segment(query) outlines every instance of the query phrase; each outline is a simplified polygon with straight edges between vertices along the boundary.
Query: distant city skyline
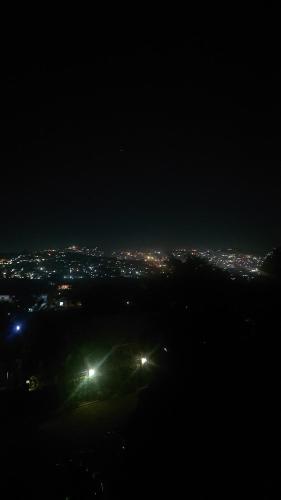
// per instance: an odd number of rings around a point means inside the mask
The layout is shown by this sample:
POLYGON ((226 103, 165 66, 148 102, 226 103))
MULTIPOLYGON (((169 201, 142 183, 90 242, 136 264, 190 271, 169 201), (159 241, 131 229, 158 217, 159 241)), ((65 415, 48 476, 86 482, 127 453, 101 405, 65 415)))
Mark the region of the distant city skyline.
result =
POLYGON ((64 249, 49 249, 33 252, 8 254, 0 259, 0 279, 9 280, 18 279, 53 281, 72 281, 84 279, 88 280, 94 279, 129 278, 138 279, 156 275, 169 275, 173 267, 171 257, 184 263, 189 258, 198 257, 208 261, 212 269, 220 268, 228 272, 230 278, 234 280, 239 277, 243 279, 254 279, 260 272, 260 268, 263 258, 254 254, 238 252, 233 249, 224 250, 204 249, 175 249, 169 252, 153 249, 144 251, 140 250, 118 250, 109 255, 96 248, 81 248, 73 245, 64 249))
POLYGON ((0 256, 3 254, 7 254, 11 253, 18 254, 22 252, 32 252, 30 253, 43 252, 49 250, 53 250, 57 251, 62 250, 90 249, 92 250, 96 249, 102 252, 106 255, 110 255, 116 252, 129 251, 142 251, 140 252, 160 251, 164 253, 169 253, 175 251, 176 249, 190 251, 194 249, 199 250, 230 251, 232 250, 236 252, 257 254, 261 255, 270 251, 274 248, 278 247, 278 245, 264 249, 264 251, 255 249, 248 246, 228 245, 227 244, 218 246, 204 245, 186 244, 171 246, 173 245, 166 246, 162 244, 154 246, 145 245, 145 244, 138 246, 127 245, 121 246, 114 246, 104 245, 101 243, 97 244, 81 243, 76 242, 76 243, 71 242, 65 244, 57 245, 51 244, 44 246, 33 247, 29 246, 19 248, 5 249, 0 248, 0 256))

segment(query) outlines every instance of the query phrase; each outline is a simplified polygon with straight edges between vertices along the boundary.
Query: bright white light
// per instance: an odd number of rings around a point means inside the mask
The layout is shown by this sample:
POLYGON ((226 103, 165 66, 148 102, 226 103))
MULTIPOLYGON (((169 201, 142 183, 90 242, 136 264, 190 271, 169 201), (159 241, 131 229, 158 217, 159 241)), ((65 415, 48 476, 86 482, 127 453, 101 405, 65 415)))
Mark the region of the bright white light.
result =
POLYGON ((20 331, 21 330, 21 326, 20 325, 16 325, 16 331, 20 331))
POLYGON ((61 300, 59 303, 59 307, 60 305, 62 307, 64 304, 63 300, 62 302, 61 300))
POLYGON ((147 364, 148 361, 146 357, 142 357, 141 360, 141 364, 143 365, 147 364))
POLYGON ((89 368, 88 374, 89 378, 91 378, 95 376, 96 372, 96 370, 92 368, 90 370, 89 368))

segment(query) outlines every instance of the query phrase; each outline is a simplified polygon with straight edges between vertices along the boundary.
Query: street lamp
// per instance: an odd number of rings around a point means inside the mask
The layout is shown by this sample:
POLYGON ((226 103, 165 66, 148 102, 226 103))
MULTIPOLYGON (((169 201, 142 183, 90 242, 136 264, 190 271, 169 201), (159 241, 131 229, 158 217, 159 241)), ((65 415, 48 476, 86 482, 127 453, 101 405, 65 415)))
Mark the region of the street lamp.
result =
POLYGON ((88 371, 88 376, 89 378, 93 378, 96 374, 96 370, 94 368, 90 368, 88 371))

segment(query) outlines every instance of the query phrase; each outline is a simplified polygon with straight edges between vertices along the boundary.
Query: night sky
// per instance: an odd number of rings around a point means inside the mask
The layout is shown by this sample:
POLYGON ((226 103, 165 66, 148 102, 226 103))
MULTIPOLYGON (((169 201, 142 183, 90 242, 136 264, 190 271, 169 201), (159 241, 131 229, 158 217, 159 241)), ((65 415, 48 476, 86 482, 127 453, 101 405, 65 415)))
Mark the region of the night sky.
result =
POLYGON ((1 61, 1 136, 0 251, 63 246, 73 244, 99 245, 108 249, 124 247, 151 247, 169 248, 177 246, 231 247, 262 252, 281 243, 280 222, 281 203, 280 188, 280 39, 278 30, 258 27, 252 30, 196 31, 171 36, 164 30, 152 36, 144 32, 96 36, 90 34, 58 43, 39 42, 28 45, 16 43, 1 61))

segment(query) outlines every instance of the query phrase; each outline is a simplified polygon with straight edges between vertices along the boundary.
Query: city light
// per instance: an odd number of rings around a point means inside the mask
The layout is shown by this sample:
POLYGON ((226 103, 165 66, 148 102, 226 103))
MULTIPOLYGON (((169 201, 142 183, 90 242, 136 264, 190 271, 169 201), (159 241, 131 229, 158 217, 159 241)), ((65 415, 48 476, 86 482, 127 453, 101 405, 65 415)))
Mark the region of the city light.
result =
POLYGON ((143 366, 148 363, 148 361, 146 357, 141 357, 141 365, 143 366))
MULTIPOLYGON (((73 286, 67 282, 79 279, 113 278, 118 277, 134 279, 151 276, 159 274, 169 276, 171 271, 169 261, 171 256, 184 263, 191 257, 201 257, 214 268, 221 268, 231 276, 249 279, 254 279, 259 275, 259 271, 262 261, 262 257, 253 254, 245 253, 231 249, 195 249, 185 248, 175 249, 168 253, 158 251, 154 249, 140 250, 125 250, 115 251, 110 255, 105 255, 103 251, 97 248, 78 247, 74 245, 70 247, 56 250, 48 250, 36 251, 28 255, 18 254, 10 258, 0 258, 0 278, 7 279, 52 280, 55 274, 62 283, 57 287, 61 292, 69 290, 73 286), (85 261, 82 256, 87 257, 85 261)), ((65 304, 59 304, 62 308, 65 304)))
POLYGON ((94 368, 90 368, 88 371, 88 376, 89 378, 93 378, 96 374, 96 370, 94 368))

